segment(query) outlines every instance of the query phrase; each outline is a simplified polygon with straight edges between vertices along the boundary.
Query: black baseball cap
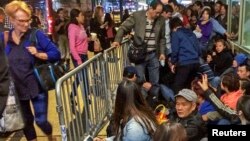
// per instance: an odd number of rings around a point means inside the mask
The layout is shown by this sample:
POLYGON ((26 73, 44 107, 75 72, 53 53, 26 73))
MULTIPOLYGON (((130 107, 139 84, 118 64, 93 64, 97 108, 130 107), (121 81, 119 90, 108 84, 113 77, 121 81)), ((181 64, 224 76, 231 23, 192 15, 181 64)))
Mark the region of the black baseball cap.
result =
POLYGON ((133 66, 126 66, 124 69, 123 73, 123 77, 126 77, 131 78, 135 75, 134 74, 138 77, 138 73, 135 67, 133 66))

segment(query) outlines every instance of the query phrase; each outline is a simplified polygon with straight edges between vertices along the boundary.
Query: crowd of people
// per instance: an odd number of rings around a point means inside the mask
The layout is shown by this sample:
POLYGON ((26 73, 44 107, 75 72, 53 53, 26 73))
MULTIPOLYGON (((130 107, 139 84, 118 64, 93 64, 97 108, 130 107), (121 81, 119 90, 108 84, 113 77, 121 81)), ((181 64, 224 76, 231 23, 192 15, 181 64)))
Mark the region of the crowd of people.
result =
MULTIPOLYGON (((0 94, 2 98, 0 102, 0 112, 3 111, 8 93, 9 77, 12 77, 19 97, 25 121, 24 134, 27 140, 35 141, 37 137, 33 122, 35 121, 39 128, 48 136, 49 140, 54 140, 52 136, 52 126, 47 119, 48 99, 48 92, 42 89, 34 75, 33 69, 34 60, 38 60, 54 62, 59 60, 72 61, 75 68, 88 60, 88 50, 96 54, 108 49, 111 45, 119 47, 124 37, 133 32, 131 39, 135 45, 145 45, 146 53, 143 62, 130 62, 131 66, 125 68, 123 74, 124 79, 118 85, 114 111, 108 129, 109 137, 105 139, 96 137, 95 141, 109 140, 138 141, 198 141, 207 139, 207 124, 218 125, 245 125, 250 124, 250 66, 246 54, 232 52, 228 39, 238 39, 238 28, 236 23, 232 28, 232 33, 227 33, 227 5, 220 1, 204 3, 197 1, 187 7, 181 5, 175 0, 153 0, 147 10, 138 11, 128 15, 127 9, 118 30, 115 30, 115 24, 110 13, 105 13, 103 6, 96 6, 91 17, 79 9, 73 8, 68 12, 63 8, 58 9, 54 26, 56 39, 52 40, 39 29, 35 35, 38 40, 36 45, 30 42, 29 38, 35 28, 40 28, 39 17, 32 14, 32 7, 23 2, 14 0, 6 5, 4 9, 0 7, 0 32, 1 48, 0 56, 3 63, 0 67, 0 94), (154 110, 158 104, 163 104, 169 109, 167 123, 158 124, 154 110), (5 19, 9 20, 12 26, 10 30, 5 24, 5 19), (32 114, 31 106, 35 109, 32 114)), ((239 11, 238 6, 234 5, 233 15, 237 22, 239 11)))
MULTIPOLYGON (((249 95, 246 85, 250 85, 250 73, 247 55, 242 53, 233 53, 231 47, 227 40, 237 38, 237 27, 234 25, 234 33, 227 33, 227 5, 218 0, 216 3, 202 3, 200 0, 195 2, 187 8, 179 4, 174 0, 169 0, 163 4, 162 1, 152 1, 146 11, 138 11, 133 13, 120 25, 113 43, 113 45, 119 47, 124 36, 133 30, 133 35, 131 39, 138 45, 147 44, 146 49, 145 60, 139 63, 131 61, 131 66, 125 68, 124 73, 124 80, 119 84, 118 89, 127 81, 132 81, 141 87, 140 91, 147 103, 152 108, 151 113, 156 114, 154 110, 158 104, 164 104, 169 108, 168 121, 160 125, 156 124, 147 113, 129 113, 135 111, 133 108, 140 109, 140 100, 134 98, 135 94, 133 92, 129 92, 131 99, 123 97, 123 100, 116 99, 120 104, 115 106, 115 109, 130 100, 135 102, 131 104, 131 109, 122 111, 127 113, 119 113, 115 110, 107 131, 110 137, 104 140, 111 140, 118 138, 122 140, 139 140, 143 141, 150 140, 181 140, 198 141, 207 139, 207 125, 245 125, 249 124, 248 113, 245 108, 249 107, 249 95), (145 115, 155 129, 154 134, 151 134, 150 130, 143 119, 145 115), (119 128, 120 128, 118 133, 116 125, 112 120, 116 120, 117 116, 125 117, 120 119, 119 128), (137 121, 141 126, 139 127, 130 125, 136 114, 137 121), (135 135, 130 135, 130 130, 139 133, 135 135), (245 107, 238 108, 243 104, 242 99, 245 99, 245 107), (183 136, 176 136, 179 132, 183 132, 183 136), (170 79, 173 79, 171 84, 165 81, 170 79), (112 130, 112 126, 116 126, 116 130, 112 130), (162 64, 163 59, 167 65, 162 64), (162 84, 167 90, 162 88, 162 84), (179 129, 174 131, 174 127, 179 129), (145 132, 140 133, 141 129, 145 132), (158 88, 158 92, 154 90, 158 88), (244 114, 240 114, 245 110, 244 114), (127 115, 130 117, 128 121, 127 115)), ((237 17, 237 9, 233 14, 237 17)), ((105 139, 95 138, 96 141, 105 139)), ((117 98, 121 92, 117 91, 117 98)))
MULTIPOLYGON (((1 117, 4 110, 9 92, 8 86, 10 85, 10 76, 13 80, 20 103, 21 109, 24 116, 25 127, 24 127, 23 132, 27 140, 33 141, 38 140, 33 122, 35 121, 39 128, 48 136, 48 140, 56 140, 52 137, 53 127, 47 119, 48 111, 48 91, 43 89, 35 76, 33 68, 34 68, 36 62, 52 62, 62 61, 68 65, 71 61, 74 67, 76 67, 88 60, 88 51, 92 51, 96 54, 102 52, 110 46, 114 39, 116 32, 113 19, 109 13, 106 13, 103 21, 104 11, 103 6, 98 6, 94 9, 93 16, 89 17, 86 13, 77 8, 72 8, 69 13, 67 9, 61 8, 57 9, 54 25, 54 34, 52 38, 46 35, 42 30, 42 22, 44 22, 43 16, 39 8, 35 8, 22 1, 13 1, 7 4, 6 4, 4 8, 0 7, 0 21, 1 59, 4 63, 1 67, 0 87, 1 99, 0 106, 1 117), (30 40, 33 33, 37 41, 35 43, 30 40), (35 112, 31 112, 33 108, 35 112)), ((79 83, 78 79, 73 83, 79 83)))

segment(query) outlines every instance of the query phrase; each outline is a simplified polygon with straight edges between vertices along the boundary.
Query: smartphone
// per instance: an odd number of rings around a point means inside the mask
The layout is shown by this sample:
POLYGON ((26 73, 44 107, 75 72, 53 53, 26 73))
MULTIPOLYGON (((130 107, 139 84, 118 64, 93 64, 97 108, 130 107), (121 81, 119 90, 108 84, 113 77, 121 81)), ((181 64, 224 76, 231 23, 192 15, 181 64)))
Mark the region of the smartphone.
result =
POLYGON ((86 141, 93 141, 93 137, 89 135, 83 140, 86 141))

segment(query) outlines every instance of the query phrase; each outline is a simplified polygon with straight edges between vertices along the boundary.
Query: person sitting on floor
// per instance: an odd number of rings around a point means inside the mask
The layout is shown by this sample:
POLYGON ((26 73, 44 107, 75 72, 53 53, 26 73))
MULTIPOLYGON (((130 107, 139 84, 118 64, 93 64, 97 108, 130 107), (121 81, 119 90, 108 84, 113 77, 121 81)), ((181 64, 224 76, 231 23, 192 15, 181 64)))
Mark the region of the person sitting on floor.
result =
POLYGON ((197 96, 194 91, 193 91, 189 89, 183 89, 175 96, 176 100, 176 106, 177 116, 178 116, 176 120, 177 122, 182 124, 185 128, 187 133, 188 139, 188 141, 200 141, 201 139, 206 137, 206 127, 205 123, 197 112, 197 96))

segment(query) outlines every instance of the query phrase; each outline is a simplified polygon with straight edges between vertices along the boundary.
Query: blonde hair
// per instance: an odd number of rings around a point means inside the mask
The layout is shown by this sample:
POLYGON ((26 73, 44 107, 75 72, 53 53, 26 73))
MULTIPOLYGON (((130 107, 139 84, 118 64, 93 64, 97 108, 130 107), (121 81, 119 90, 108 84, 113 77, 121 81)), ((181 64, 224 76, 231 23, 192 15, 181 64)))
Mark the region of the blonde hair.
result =
POLYGON ((99 24, 102 24, 102 17, 99 16, 100 11, 103 11, 104 10, 102 6, 98 5, 99 6, 96 6, 93 14, 93 18, 97 20, 99 24))
POLYGON ((15 13, 19 10, 20 10, 26 13, 26 15, 27 13, 30 18, 31 16, 31 11, 29 7, 26 3, 22 1, 15 0, 9 3, 5 6, 5 11, 8 16, 12 18, 16 17, 15 16, 15 13))

